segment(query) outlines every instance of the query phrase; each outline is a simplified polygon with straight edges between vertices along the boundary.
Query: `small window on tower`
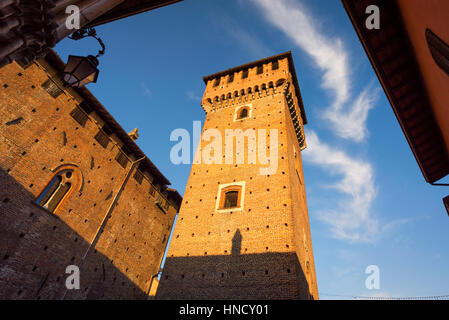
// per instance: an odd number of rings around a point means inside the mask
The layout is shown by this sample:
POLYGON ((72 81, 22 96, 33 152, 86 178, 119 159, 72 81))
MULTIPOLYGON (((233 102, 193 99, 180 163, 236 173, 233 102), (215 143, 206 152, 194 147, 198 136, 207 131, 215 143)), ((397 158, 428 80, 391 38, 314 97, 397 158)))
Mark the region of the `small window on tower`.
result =
POLYGON ((259 74, 263 73, 263 65, 261 65, 257 67, 257 74, 259 74))
POLYGON ((272 64, 272 70, 277 70, 279 68, 279 64, 277 60, 275 61, 273 61, 272 64))
POLYGON ((238 191, 229 191, 225 193, 224 206, 222 207, 226 209, 238 207, 238 191))
POLYGON ((248 70, 246 69, 247 70, 243 70, 242 77, 242 79, 248 78, 248 70))
POLYGON ((234 121, 245 120, 243 119, 251 118, 252 103, 248 105, 236 107, 234 117, 234 121))
POLYGON ((216 209, 221 211, 222 210, 226 211, 231 210, 241 210, 243 206, 243 202, 244 182, 238 182, 240 183, 235 183, 224 185, 220 185, 219 190, 219 195, 217 201, 216 209))
POLYGON ((233 82, 234 78, 234 74, 233 73, 229 75, 228 79, 228 83, 229 83, 233 82))
POLYGON ((220 83, 220 78, 216 78, 214 83, 214 87, 218 86, 220 83))
POLYGON ((246 107, 242 108, 241 108, 238 115, 237 119, 243 119, 248 117, 248 108, 246 107))

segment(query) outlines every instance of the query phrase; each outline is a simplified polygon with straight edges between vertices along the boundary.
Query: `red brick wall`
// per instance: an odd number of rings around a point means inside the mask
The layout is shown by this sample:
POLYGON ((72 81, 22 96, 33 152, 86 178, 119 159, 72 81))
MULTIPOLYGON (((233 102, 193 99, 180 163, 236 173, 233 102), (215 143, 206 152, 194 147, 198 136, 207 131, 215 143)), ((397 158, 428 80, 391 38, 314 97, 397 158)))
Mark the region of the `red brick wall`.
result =
POLYGON ((10 199, 0 205, 0 238, 1 246, 0 259, 0 298, 49 298, 60 299, 65 291, 65 267, 69 264, 82 265, 81 274, 82 290, 69 292, 66 298, 88 299, 103 298, 141 298, 149 286, 153 274, 157 273, 166 244, 165 235, 167 239, 177 210, 171 205, 167 214, 157 207, 154 200, 161 195, 156 191, 156 197, 150 195, 150 176, 144 178, 141 185, 133 177, 133 172, 96 242, 82 263, 82 258, 93 241, 111 205, 131 167, 130 162, 125 169, 114 160, 122 143, 113 134, 106 150, 93 138, 105 123, 95 112, 91 113, 84 127, 72 118, 70 113, 83 99, 72 90, 65 91, 55 99, 41 86, 55 71, 43 61, 24 69, 14 62, 0 70, 0 166, 3 171, 1 185, 0 200, 10 199), (70 165, 81 173, 80 189, 68 197, 53 214, 33 203, 61 165, 70 165), (49 274, 42 286, 42 278, 49 274))

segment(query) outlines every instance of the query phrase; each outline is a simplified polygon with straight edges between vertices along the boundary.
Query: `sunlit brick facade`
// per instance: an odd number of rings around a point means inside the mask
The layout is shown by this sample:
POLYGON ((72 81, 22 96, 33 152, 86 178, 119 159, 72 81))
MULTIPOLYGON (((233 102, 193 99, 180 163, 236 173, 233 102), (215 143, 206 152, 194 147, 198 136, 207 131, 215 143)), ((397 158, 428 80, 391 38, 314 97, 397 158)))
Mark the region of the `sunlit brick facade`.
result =
MULTIPOLYGON (((278 144, 277 171, 263 175, 259 169, 269 167, 258 160, 256 164, 248 161, 249 148, 245 147, 245 162, 239 165, 236 160, 238 142, 234 141, 234 161, 230 164, 205 163, 203 154, 202 162, 193 164, 156 297, 160 299, 318 299, 318 295, 301 156, 301 151, 306 147, 303 126, 307 122, 291 55, 289 52, 221 72, 204 78, 206 85, 202 106, 207 115, 203 130, 203 138, 208 129, 218 130, 223 138, 222 145, 224 162, 226 129, 266 130, 267 153, 274 152, 268 148, 275 132, 270 130, 277 129, 278 144)), ((203 141, 197 156, 207 148, 208 142, 203 141)), ((248 145, 249 139, 244 139, 244 144, 248 145)))

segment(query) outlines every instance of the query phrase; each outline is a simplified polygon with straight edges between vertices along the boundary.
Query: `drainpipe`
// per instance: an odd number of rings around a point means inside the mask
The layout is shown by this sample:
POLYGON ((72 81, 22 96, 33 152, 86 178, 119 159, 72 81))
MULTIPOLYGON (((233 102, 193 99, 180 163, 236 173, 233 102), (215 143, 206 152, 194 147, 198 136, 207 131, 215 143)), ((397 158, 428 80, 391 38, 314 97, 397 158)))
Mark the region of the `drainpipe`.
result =
MULTIPOLYGON (((164 257, 166 258, 167 253, 168 255, 167 249, 169 242, 174 231, 174 223, 173 224, 171 228, 169 236, 168 236, 164 250, 164 255, 162 256, 161 261, 159 265, 158 272, 151 277, 149 289, 148 289, 146 294, 148 300, 150 294, 153 283, 154 278, 162 274, 162 262, 164 261, 164 257)), ((175 222, 175 221, 178 214, 177 212, 173 220, 173 222, 175 222)))
MULTIPOLYGON (((97 230, 96 234, 95 234, 94 238, 83 256, 79 267, 80 271, 90 250, 95 247, 98 242, 101 232, 104 228, 111 214, 115 207, 117 202, 121 195, 131 175, 138 163, 139 163, 147 157, 145 156, 133 162, 132 163, 131 167, 123 181, 118 191, 108 209, 103 219, 101 224, 97 230)), ((64 300, 68 290, 67 288, 61 300, 64 300)))

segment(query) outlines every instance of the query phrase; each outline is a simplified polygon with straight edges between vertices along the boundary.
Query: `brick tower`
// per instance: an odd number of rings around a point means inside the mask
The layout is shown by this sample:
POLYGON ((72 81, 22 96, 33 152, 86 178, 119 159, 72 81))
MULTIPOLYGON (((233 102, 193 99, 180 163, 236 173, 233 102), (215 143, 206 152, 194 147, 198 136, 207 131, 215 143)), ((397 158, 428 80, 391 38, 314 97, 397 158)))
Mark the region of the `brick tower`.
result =
POLYGON ((291 53, 287 52, 224 71, 205 77, 206 88, 202 101, 202 106, 207 115, 200 144, 193 165, 156 297, 160 299, 318 299, 318 294, 307 208, 301 156, 301 152, 305 147, 303 124, 307 123, 291 53))

